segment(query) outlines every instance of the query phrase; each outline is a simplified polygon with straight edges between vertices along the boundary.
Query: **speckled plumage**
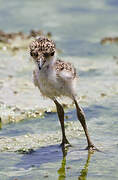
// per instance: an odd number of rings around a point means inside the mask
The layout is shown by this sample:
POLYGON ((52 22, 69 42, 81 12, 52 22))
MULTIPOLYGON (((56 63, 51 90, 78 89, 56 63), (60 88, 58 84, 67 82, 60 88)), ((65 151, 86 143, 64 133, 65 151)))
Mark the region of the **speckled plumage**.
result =
POLYGON ((30 52, 35 53, 35 52, 50 53, 54 52, 56 47, 55 43, 51 40, 47 38, 42 36, 43 37, 40 37, 33 41, 30 45, 30 52))
POLYGON ((32 57, 33 57, 36 64, 40 63, 41 60, 42 64, 43 64, 41 69, 39 69, 39 67, 34 70, 34 84, 39 88, 41 93, 45 96, 51 98, 62 96, 68 96, 70 97, 75 96, 75 87, 77 78, 76 75, 76 71, 74 67, 71 63, 62 61, 61 59, 56 58, 56 55, 51 56, 52 53, 55 53, 56 49, 55 43, 51 40, 45 37, 40 37, 31 43, 30 48, 30 53, 32 57))
POLYGON ((57 74, 64 70, 70 73, 71 73, 73 80, 76 76, 76 70, 72 64, 68 62, 65 62, 59 59, 57 59, 55 65, 55 67, 57 74))

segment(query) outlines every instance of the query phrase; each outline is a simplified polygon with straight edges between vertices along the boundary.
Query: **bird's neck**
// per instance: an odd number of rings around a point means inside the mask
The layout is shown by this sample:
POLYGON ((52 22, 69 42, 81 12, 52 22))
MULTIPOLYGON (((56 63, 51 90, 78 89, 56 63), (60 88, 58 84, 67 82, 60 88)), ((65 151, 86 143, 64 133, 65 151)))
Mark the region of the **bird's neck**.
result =
POLYGON ((49 65, 52 66, 53 66, 56 61, 56 56, 53 56, 51 60, 50 61, 49 65))

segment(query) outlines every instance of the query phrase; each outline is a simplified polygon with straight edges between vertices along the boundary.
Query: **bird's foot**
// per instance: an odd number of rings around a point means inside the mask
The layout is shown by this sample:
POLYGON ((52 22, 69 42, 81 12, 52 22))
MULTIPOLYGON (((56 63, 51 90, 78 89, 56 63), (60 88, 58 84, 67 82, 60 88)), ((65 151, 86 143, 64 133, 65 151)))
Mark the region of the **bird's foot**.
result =
POLYGON ((67 139, 65 139, 67 138, 63 139, 61 144, 60 145, 62 148, 71 147, 71 145, 67 139))
POLYGON ((96 151, 100 152, 101 151, 92 144, 89 145, 84 149, 90 151, 91 152, 95 152, 96 151))

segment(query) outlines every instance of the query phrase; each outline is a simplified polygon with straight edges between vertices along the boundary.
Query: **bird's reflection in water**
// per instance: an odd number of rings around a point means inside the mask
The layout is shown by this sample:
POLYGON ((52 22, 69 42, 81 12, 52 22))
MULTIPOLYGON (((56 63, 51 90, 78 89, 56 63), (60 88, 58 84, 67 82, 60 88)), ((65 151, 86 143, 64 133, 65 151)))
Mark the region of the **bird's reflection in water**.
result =
MULTIPOLYGON (((65 180, 66 178, 66 158, 68 150, 68 148, 64 149, 65 148, 62 148, 63 156, 63 158, 61 162, 61 166, 58 171, 59 176, 58 179, 59 180, 65 180)), ((80 177, 79 175, 78 180, 86 180, 87 175, 88 171, 88 167, 90 162, 91 157, 93 153, 94 152, 88 151, 88 154, 86 162, 83 168, 80 173, 80 177)))
POLYGON ((65 170, 66 166, 66 156, 68 151, 68 147, 66 148, 62 148, 63 158, 62 160, 60 170, 59 168, 58 173, 59 175, 58 180, 65 180, 66 176, 65 170))
POLYGON ((88 150, 88 154, 86 162, 83 168, 80 173, 80 177, 79 175, 78 180, 86 180, 87 175, 88 171, 88 167, 90 162, 91 157, 93 153, 89 151, 88 150))

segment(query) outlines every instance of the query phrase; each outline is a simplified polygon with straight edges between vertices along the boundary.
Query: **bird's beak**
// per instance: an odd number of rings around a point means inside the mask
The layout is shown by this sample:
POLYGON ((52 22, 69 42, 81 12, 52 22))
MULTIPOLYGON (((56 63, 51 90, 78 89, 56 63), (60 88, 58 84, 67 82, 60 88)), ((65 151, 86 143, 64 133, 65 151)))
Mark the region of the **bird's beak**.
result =
POLYGON ((42 68, 42 67, 46 61, 43 55, 41 55, 38 59, 37 63, 38 65, 39 70, 43 69, 42 68))
POLYGON ((38 64, 39 69, 40 71, 42 67, 44 63, 43 64, 43 60, 44 59, 40 58, 38 64))

